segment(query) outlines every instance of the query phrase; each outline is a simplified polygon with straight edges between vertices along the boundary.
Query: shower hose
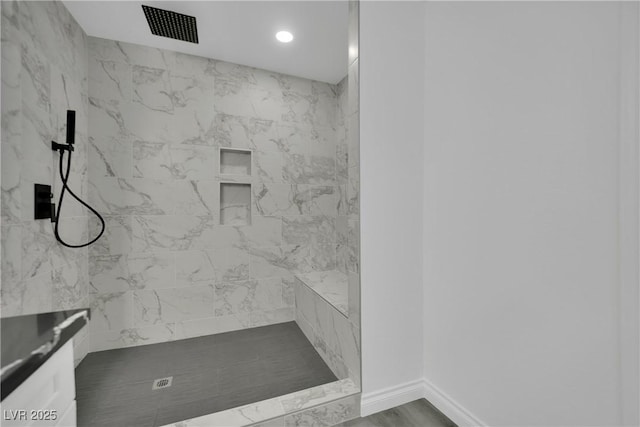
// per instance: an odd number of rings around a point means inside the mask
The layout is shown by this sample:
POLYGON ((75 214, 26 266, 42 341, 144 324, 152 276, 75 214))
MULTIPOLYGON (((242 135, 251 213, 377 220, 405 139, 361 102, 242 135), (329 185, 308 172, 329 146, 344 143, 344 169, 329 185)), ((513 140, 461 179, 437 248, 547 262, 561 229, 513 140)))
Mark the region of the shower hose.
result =
POLYGON ((60 150, 59 165, 59 171, 62 184, 62 188, 59 199, 55 220, 54 233, 57 240, 59 242, 64 246, 71 248, 80 248, 88 246, 97 241, 103 234, 105 232, 106 226, 104 219, 99 213, 76 195, 67 184, 71 167, 71 158, 72 150, 68 150, 67 165, 66 172, 65 172, 63 167, 64 161, 64 153, 66 150, 60 150), (65 242, 61 237, 59 233, 60 214, 62 207, 65 192, 67 192, 81 204, 95 214, 101 223, 101 230, 97 237, 86 243, 76 245, 65 242))

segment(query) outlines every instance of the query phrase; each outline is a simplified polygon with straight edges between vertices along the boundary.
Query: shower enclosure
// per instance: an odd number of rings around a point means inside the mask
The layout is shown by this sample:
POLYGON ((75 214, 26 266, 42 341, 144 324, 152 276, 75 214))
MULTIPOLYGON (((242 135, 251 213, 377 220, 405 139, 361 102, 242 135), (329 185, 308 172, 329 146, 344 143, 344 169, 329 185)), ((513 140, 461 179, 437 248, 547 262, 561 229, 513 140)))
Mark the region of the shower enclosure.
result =
MULTIPOLYGON (((343 8, 343 27, 326 31, 344 31, 344 52, 335 52, 347 66, 341 81, 318 81, 185 53, 88 36, 72 15, 83 2, 12 2, 2 2, 2 317, 90 306, 91 324, 74 340, 78 425, 111 425, 248 425, 265 421, 273 425, 336 424, 359 416, 360 365, 358 2, 327 2, 325 7, 343 8), (50 141, 65 139, 67 110, 76 110, 75 150, 68 185, 105 218, 105 234, 89 248, 70 249, 55 242, 51 222, 33 220, 33 183, 51 183, 55 196, 62 190, 50 141)), ((62 237, 69 242, 86 242, 101 231, 101 222, 76 202, 66 201, 59 220, 62 237)))

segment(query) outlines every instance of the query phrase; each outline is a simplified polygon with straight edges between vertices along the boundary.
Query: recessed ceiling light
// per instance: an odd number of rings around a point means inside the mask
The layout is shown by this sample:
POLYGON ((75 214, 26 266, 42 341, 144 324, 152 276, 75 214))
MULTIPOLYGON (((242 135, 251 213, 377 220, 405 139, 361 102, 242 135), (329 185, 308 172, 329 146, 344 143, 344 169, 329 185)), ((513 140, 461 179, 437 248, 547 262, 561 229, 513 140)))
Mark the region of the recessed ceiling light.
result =
POLYGON ((288 43, 292 41, 293 40, 293 36, 290 32, 286 31, 278 31, 275 36, 277 40, 283 43, 288 43))

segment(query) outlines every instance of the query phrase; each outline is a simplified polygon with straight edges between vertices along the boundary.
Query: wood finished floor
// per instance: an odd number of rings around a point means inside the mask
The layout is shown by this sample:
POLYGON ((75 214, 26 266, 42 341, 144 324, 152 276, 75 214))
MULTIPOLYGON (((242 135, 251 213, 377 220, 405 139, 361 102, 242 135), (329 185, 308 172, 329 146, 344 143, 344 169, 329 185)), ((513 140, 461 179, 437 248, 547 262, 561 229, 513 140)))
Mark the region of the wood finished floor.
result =
POLYGON ((148 427, 159 426, 290 393, 337 380, 294 321, 281 324, 165 343, 91 353, 83 360, 76 370, 76 386, 79 427, 125 426, 148 427), (152 380, 173 375, 173 384, 169 388, 152 391, 152 380))
POLYGON ((340 424, 339 427, 455 427, 457 426, 439 411, 425 399, 420 399, 379 413, 340 424))

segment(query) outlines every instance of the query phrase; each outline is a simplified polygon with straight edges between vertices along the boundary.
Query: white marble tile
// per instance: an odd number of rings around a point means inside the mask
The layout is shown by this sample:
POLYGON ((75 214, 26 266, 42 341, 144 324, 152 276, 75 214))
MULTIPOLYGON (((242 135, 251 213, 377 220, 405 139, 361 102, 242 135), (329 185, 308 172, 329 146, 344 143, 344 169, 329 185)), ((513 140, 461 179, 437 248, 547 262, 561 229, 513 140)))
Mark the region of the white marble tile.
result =
POLYGON ((143 289, 155 289, 175 287, 175 268, 172 253, 136 253, 129 254, 98 256, 91 256, 89 260, 90 266, 90 286, 93 292, 101 293, 143 289))
POLYGON ((216 316, 224 316, 239 313, 248 313, 252 308, 254 301, 255 289, 258 283, 254 280, 232 283, 221 283, 215 285, 215 300, 214 304, 216 316))
POLYGON ((360 267, 360 234, 359 221, 355 220, 349 219, 348 224, 348 249, 347 270, 355 273, 359 273, 360 267))
POLYGON ((93 37, 88 37, 88 46, 91 53, 96 59, 107 61, 115 61, 133 65, 137 65, 155 68, 166 69, 172 69, 176 64, 176 53, 172 51, 152 48, 140 45, 121 42, 93 37))
MULTIPOLYGON (((88 217, 84 216, 78 216, 74 217, 61 217, 58 222, 59 234, 64 241, 73 244, 80 244, 88 241, 88 217)), ((48 251, 49 262, 54 269, 68 266, 80 263, 82 266, 81 258, 86 264, 87 252, 86 248, 68 248, 63 246, 52 238, 51 246, 48 251)), ((43 224, 45 230, 48 228, 53 228, 53 225, 43 224)))
POLYGON ((131 66, 123 62, 97 59, 93 54, 89 56, 88 67, 89 65, 89 89, 92 96, 98 99, 105 100, 127 101, 131 100, 132 84, 132 71, 131 66))
POLYGON ((18 30, 20 25, 19 22, 19 2, 16 0, 12 0, 1 3, 1 11, 3 20, 7 20, 3 24, 3 30, 2 37, 4 40, 6 36, 5 33, 8 29, 7 27, 11 27, 12 30, 18 30))
POLYGON ((23 223, 22 232, 22 278, 25 280, 40 275, 44 272, 50 270, 51 266, 49 255, 54 239, 51 225, 40 222, 33 221, 23 223))
POLYGON ((285 425, 284 417, 277 417, 279 418, 274 418, 263 422, 255 423, 257 424, 252 424, 252 427, 284 427, 285 425))
POLYGON ((282 293, 283 302, 286 306, 295 308, 295 282, 296 280, 294 274, 288 274, 282 277, 283 295, 282 293))
MULTIPOLYGON (((2 120, 1 140, 2 182, 2 218, 3 224, 16 223, 20 221, 22 203, 21 199, 20 182, 21 172, 20 167, 22 154, 20 149, 22 128, 21 115, 22 96, 21 91, 21 52, 19 43, 3 40, 1 49, 2 59, 0 63, 2 82, 1 116, 2 120)), ((11 24, 3 22, 3 26, 11 24)))
POLYGON ((340 143, 336 145, 336 182, 339 184, 346 184, 348 177, 348 146, 346 142, 340 143))
POLYGON ((258 183, 252 186, 254 209, 257 215, 273 216, 284 215, 288 214, 293 215, 297 214, 292 198, 292 187, 290 184, 270 183, 258 183))
POLYGON ((22 259, 23 225, 19 223, 17 224, 2 224, 1 231, 1 256, 0 258, 1 266, 0 270, 1 276, 0 284, 4 285, 21 281, 23 273, 22 266, 22 259))
MULTIPOLYGON (((128 253, 132 251, 132 216, 112 216, 102 213, 105 223, 105 231, 101 238, 89 247, 89 253, 95 255, 103 255, 128 253)), ((101 229, 101 224, 97 218, 91 217, 89 221, 89 236, 97 236, 101 229)))
MULTIPOLYGON (((286 276, 297 269, 298 264, 294 255, 299 254, 297 246, 273 246, 269 247, 252 248, 250 251, 250 266, 251 276, 255 278, 280 277, 286 276)), ((303 257, 308 251, 302 253, 303 257)))
POLYGON ((1 256, 0 304, 2 307, 2 314, 5 316, 16 315, 20 314, 20 310, 22 303, 24 284, 22 281, 22 224, 14 224, 12 225, 2 225, 1 230, 2 235, 1 246, 2 251, 1 256))
POLYGON ((223 282, 245 280, 249 279, 249 262, 250 258, 247 252, 239 248, 234 247, 230 247, 223 250, 216 250, 212 251, 212 261, 216 276, 216 281, 223 282))
POLYGON ((287 215, 320 215, 335 216, 337 212, 336 194, 334 186, 302 185, 274 184, 267 183, 262 183, 253 186, 254 203, 254 207, 257 214, 274 216, 287 215))
POLYGON ((167 250, 203 249, 211 245, 214 225, 212 217, 203 216, 191 216, 181 215, 177 216, 160 215, 156 216, 133 216, 132 229, 132 242, 133 250, 137 252, 149 252, 167 250))
MULTIPOLYGON (((331 217, 321 216, 305 216, 283 217, 283 243, 293 245, 297 245, 308 249, 307 262, 312 270, 323 271, 335 269, 336 262, 335 233, 335 219, 331 217)), ((300 268, 297 271, 308 272, 300 268)))
POLYGON ((255 181, 269 183, 280 183, 284 182, 283 174, 284 158, 281 152, 277 151, 254 151, 253 155, 254 157, 254 173, 255 181))
POLYGON ((292 185, 293 201, 300 215, 319 215, 333 217, 337 215, 337 204, 336 200, 335 187, 331 186, 305 185, 292 185))
POLYGON ((359 274, 353 273, 348 273, 348 278, 349 318, 352 324, 356 327, 360 328, 360 278, 359 274))
POLYGON ((192 145, 190 146, 183 145, 170 148, 170 150, 173 178, 195 180, 208 180, 215 178, 215 165, 217 158, 217 149, 212 147, 192 145))
POLYGON ((282 244, 282 219, 276 216, 253 216, 251 225, 236 227, 240 234, 242 241, 242 246, 246 249, 251 249, 275 246, 282 244))
POLYGON ((336 122, 337 100, 335 86, 321 82, 313 81, 305 84, 303 90, 299 87, 292 88, 283 90, 282 98, 284 109, 280 120, 286 122, 303 123, 315 128, 324 127, 330 127, 334 126, 336 122))
POLYGON ((338 378, 347 378, 352 371, 359 378, 360 365, 359 360, 359 330, 340 312, 308 287, 298 282, 295 286, 296 310, 296 321, 316 350, 338 378))
POLYGON ((295 315, 293 307, 285 307, 277 309, 272 309, 263 311, 255 310, 249 313, 251 325, 251 327, 257 327, 292 321, 295 319, 295 315))
POLYGON ((214 283, 216 279, 216 272, 213 260, 214 255, 212 251, 205 251, 180 251, 173 254, 174 256, 176 272, 176 286, 187 286, 193 283, 206 282, 214 283))
POLYGON ((133 177, 160 179, 178 179, 205 180, 215 178, 215 165, 217 150, 213 147, 190 145, 177 145, 166 143, 153 143, 141 141, 133 141, 133 177))
POLYGON ((174 325, 166 324, 153 325, 155 326, 136 328, 129 328, 98 333, 91 333, 90 345, 91 351, 98 351, 142 345, 154 344, 157 343, 171 341, 174 335, 174 325))
POLYGON ((268 120, 281 120, 283 109, 283 97, 280 91, 250 83, 244 82, 236 78, 232 78, 228 76, 220 76, 215 78, 215 92, 216 102, 214 106, 217 113, 268 120))
POLYGON ((285 412, 293 412, 309 408, 351 395, 359 393, 361 389, 350 379, 344 379, 314 387, 313 387, 283 396, 279 398, 285 412))
POLYGON ((329 427, 359 417, 359 396, 356 395, 338 400, 331 403, 285 416, 285 426, 290 427, 308 426, 309 427, 329 427))
POLYGON ((215 285, 215 312, 216 316, 222 316, 240 313, 249 313, 251 317, 257 311, 263 312, 277 309, 284 308, 284 304, 282 300, 282 282, 280 278, 268 278, 270 279, 250 280, 219 283, 215 285))
POLYGON ((301 282, 315 292, 344 315, 348 317, 348 279, 346 274, 335 270, 328 271, 316 272, 296 275, 301 282))
POLYGON ((165 324, 200 318, 213 317, 213 286, 209 285, 193 286, 170 289, 140 290, 133 292, 134 310, 134 324, 137 328, 159 324, 165 324))
POLYGON ((289 216, 283 217, 283 242, 287 244, 306 244, 313 239, 320 242, 327 241, 333 243, 335 239, 335 219, 331 217, 325 216, 299 215, 301 216, 289 216))
POLYGON ((357 403, 359 396, 359 388, 349 379, 334 382, 270 399, 187 420, 181 421, 170 425, 175 427, 216 426, 281 426, 285 416, 301 416, 308 417, 310 413, 319 419, 323 419, 322 414, 328 415, 327 422, 336 418, 338 412, 349 402, 354 402, 353 413, 359 414, 357 403))
POLYGON ((87 284, 89 278, 87 264, 86 249, 76 257, 73 263, 52 270, 52 307, 56 310, 64 310, 80 308, 87 297, 88 293, 87 284))
POLYGON ((272 120, 268 120, 251 117, 243 117, 219 113, 215 119, 215 132, 214 136, 215 144, 220 147, 227 147, 251 149, 258 150, 262 152, 282 152, 284 149, 280 142, 275 122, 272 120))
POLYGON ((177 180, 172 183, 175 189, 172 207, 172 212, 176 215, 195 215, 210 216, 215 224, 219 223, 219 183, 214 180, 177 180))
POLYGON ((40 109, 49 112, 51 98, 50 63, 42 52, 33 45, 29 39, 22 38, 22 65, 21 80, 22 100, 23 106, 28 106, 32 109, 40 109))
POLYGON ((348 218, 345 216, 336 216, 336 269, 344 273, 348 272, 347 266, 349 257, 348 238, 348 218))
POLYGON ((38 274, 25 279, 21 285, 22 301, 22 306, 20 310, 20 314, 31 314, 53 311, 53 292, 51 284, 52 276, 52 270, 48 268, 38 274))
POLYGON ((141 178, 128 179, 111 177, 93 177, 89 200, 97 210, 103 213, 113 215, 129 215, 133 214, 146 215, 161 215, 173 213, 173 198, 176 193, 173 190, 171 182, 141 178))
MULTIPOLYGON (((23 96, 22 116, 21 169, 22 194, 32 194, 34 182, 51 182, 53 176, 51 142, 53 138, 53 127, 48 110, 44 110, 37 107, 31 108, 26 104, 23 96)), ((22 214, 23 220, 31 220, 33 215, 33 200, 29 197, 22 197, 22 214)))
POLYGON ((120 331, 120 330, 133 327, 133 293, 128 291, 126 292, 117 292, 91 295, 91 320, 90 325, 91 333, 100 333, 108 331, 120 331))
POLYGON ((97 137, 89 137, 88 160, 92 177, 105 176, 123 178, 131 178, 133 166, 132 143, 127 137, 97 137))
POLYGON ((132 127, 135 123, 136 117, 133 117, 133 110, 129 101, 104 100, 89 95, 89 121, 91 124, 91 135, 93 138, 116 139, 131 139, 132 135, 132 127))
POLYGON ((347 209, 348 215, 353 216, 358 216, 360 209, 360 202, 359 173, 359 167, 353 167, 349 169, 349 178, 346 187, 346 197, 347 209))
POLYGON ((173 105, 171 84, 169 76, 169 72, 165 69, 134 65, 132 68, 132 101, 140 104, 153 111, 173 112, 173 105))
POLYGON ((249 316, 246 312, 232 315, 212 317, 185 321, 175 322, 175 339, 185 339, 207 335, 223 333, 251 327, 249 316))
POLYGON ((170 144, 166 143, 159 143, 140 141, 134 141, 132 145, 133 159, 133 176, 140 178, 169 179, 174 178, 174 172, 172 169, 172 163, 170 151, 170 144))
POLYGON ((216 427, 245 426, 254 424, 255 422, 277 417, 283 414, 282 406, 278 400, 274 398, 230 409, 175 423, 170 425, 176 427, 216 427))

